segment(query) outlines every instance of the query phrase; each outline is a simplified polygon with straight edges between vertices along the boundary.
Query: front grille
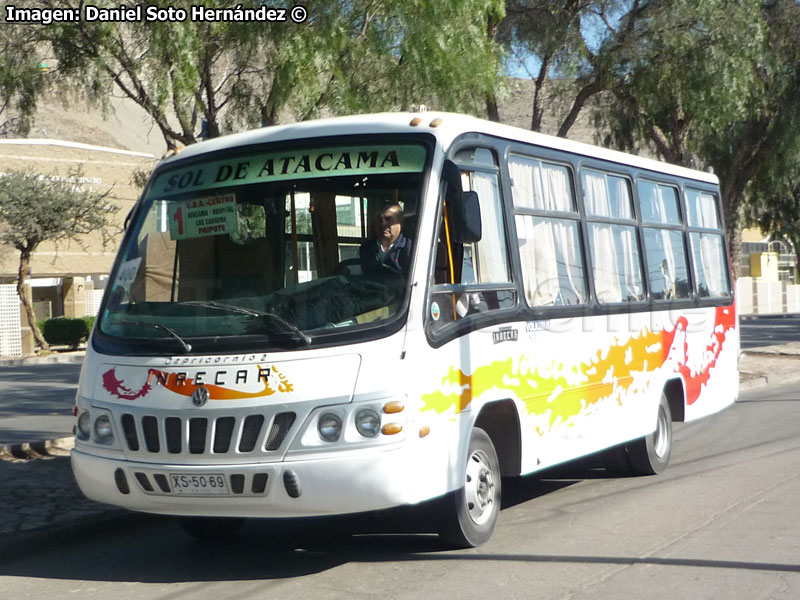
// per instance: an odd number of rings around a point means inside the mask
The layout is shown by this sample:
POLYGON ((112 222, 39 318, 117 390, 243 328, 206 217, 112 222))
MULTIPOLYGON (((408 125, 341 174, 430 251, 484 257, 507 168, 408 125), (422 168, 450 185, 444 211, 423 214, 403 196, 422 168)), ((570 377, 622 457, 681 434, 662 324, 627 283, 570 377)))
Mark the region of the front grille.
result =
POLYGON ((128 453, 143 456, 164 454, 176 456, 185 455, 237 456, 244 455, 254 458, 260 455, 268 455, 279 451, 296 420, 295 412, 281 412, 273 414, 258 413, 240 416, 222 415, 197 417, 183 417, 165 414, 135 414, 127 412, 120 416, 119 422, 128 453))

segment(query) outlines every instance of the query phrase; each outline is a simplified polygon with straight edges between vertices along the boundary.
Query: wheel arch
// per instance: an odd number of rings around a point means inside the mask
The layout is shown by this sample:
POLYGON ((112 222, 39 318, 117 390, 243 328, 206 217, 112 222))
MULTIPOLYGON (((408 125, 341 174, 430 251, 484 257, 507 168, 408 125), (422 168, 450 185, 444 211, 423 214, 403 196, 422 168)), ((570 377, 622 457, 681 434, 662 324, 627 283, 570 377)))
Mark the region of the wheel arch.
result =
POLYGON ((673 422, 685 422, 685 390, 683 382, 681 378, 675 378, 667 381, 664 386, 664 393, 667 399, 671 413, 673 422))
POLYGON ((514 402, 509 399, 492 401, 482 407, 473 426, 483 429, 489 437, 496 451, 502 476, 515 476, 521 474, 521 431, 518 411, 514 402))

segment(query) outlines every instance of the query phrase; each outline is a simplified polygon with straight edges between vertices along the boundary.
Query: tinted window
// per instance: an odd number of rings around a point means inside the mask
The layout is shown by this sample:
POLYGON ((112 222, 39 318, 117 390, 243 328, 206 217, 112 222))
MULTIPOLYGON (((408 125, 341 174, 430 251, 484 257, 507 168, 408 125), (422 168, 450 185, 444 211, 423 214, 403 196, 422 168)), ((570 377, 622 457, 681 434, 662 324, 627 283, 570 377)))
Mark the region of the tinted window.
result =
POLYGON ((730 294, 730 289, 726 272, 727 268, 724 253, 723 235, 702 233, 690 233, 691 240, 692 260, 697 282, 697 292, 700 297, 713 297, 726 296, 730 294))
POLYGON ((646 181, 639 181, 637 185, 642 219, 645 222, 667 224, 681 224, 679 213, 677 190, 673 187, 646 181))
POLYGON ((690 292, 685 254, 685 245, 683 232, 676 230, 644 228, 644 237, 647 260, 647 269, 652 297, 658 300, 666 300, 690 297, 690 292))
POLYGON ((602 223, 591 223, 589 227, 590 239, 590 248, 592 253, 594 282, 598 299, 601 303, 630 302, 643 300, 644 296, 637 237, 635 227, 602 223))

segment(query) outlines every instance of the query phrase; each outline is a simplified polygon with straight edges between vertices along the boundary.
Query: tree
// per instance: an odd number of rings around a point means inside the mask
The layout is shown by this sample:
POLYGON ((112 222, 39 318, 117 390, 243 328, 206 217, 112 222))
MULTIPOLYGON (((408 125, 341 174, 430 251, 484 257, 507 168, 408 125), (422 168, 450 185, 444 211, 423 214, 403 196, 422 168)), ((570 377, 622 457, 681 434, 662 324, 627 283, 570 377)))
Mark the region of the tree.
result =
MULTIPOLYGON (((44 87, 45 75, 37 58, 36 45, 36 31, 27 25, 10 25, 4 22, 0 28, 0 137, 11 135, 26 135, 30 128, 32 115, 35 113, 37 100, 44 87)), ((0 14, 5 15, 6 2, 0 2, 0 14)))
MULTIPOLYGON (((304 23, 282 22, 278 23, 192 20, 139 23, 82 21, 41 28, 41 39, 52 46, 61 78, 103 103, 113 91, 131 98, 149 113, 170 148, 197 141, 201 135, 211 137, 243 128, 311 118, 323 112, 337 114, 403 108, 420 103, 447 109, 474 110, 494 88, 500 71, 498 46, 488 36, 486 24, 489 17, 499 21, 503 13, 503 0, 398 0, 379 2, 372 0, 318 0, 308 4, 308 18, 304 23)), ((190 12, 195 1, 175 0, 170 6, 190 12)), ((206 9, 231 8, 229 1, 204 2, 206 9)), ((45 4, 78 7, 78 0, 51 2, 45 4)), ((119 3, 106 1, 96 5, 114 9, 119 3)), ((244 3, 243 9, 261 6, 261 2, 244 3)))
POLYGON ((757 225, 762 231, 771 234, 772 239, 784 239, 790 242, 794 250, 796 266, 800 266, 800 165, 795 161, 793 167, 788 170, 773 173, 772 177, 763 177, 753 183, 749 190, 751 199, 748 205, 745 223, 757 225))
POLYGON ((17 291, 37 342, 44 349, 50 348, 38 327, 31 303, 24 289, 33 253, 41 243, 46 241, 55 242, 70 240, 78 241, 87 234, 101 232, 105 242, 112 233, 111 218, 119 209, 107 200, 109 192, 96 193, 80 188, 78 182, 81 176, 80 170, 74 170, 66 177, 44 176, 28 171, 9 171, 0 177, 0 243, 12 246, 19 252, 19 265, 17 281, 17 291))
MULTIPOLYGON (((752 181, 763 191, 777 185, 780 173, 771 167, 800 152, 800 5, 794 0, 665 0, 660 2, 599 0, 568 0, 557 4, 541 0, 509 0, 505 39, 512 49, 536 58, 536 90, 534 100, 534 129, 542 111, 539 95, 554 71, 569 81, 564 87, 572 107, 560 125, 559 135, 565 135, 588 99, 595 96, 594 111, 596 130, 603 133, 602 144, 624 150, 652 153, 671 163, 702 169, 712 167, 719 176, 728 237, 734 242, 752 181)), ((776 203, 775 214, 782 214, 786 194, 761 194, 757 207, 764 215, 771 197, 776 203)))
POLYGON ((565 0, 559 3, 548 0, 508 0, 506 4, 506 17, 498 26, 498 40, 504 44, 510 57, 509 64, 521 64, 534 83, 531 130, 542 131, 545 108, 554 100, 567 107, 557 128, 557 136, 566 137, 583 109, 592 97, 608 89, 609 82, 618 52, 635 38, 635 25, 649 4, 638 0, 565 0))
POLYGON ((659 4, 651 3, 636 24, 637 42, 618 55, 610 87, 614 100, 605 105, 600 121, 610 131, 605 143, 628 150, 648 147, 668 162, 696 168, 713 167, 721 181, 722 200, 729 237, 734 240, 748 183, 797 137, 799 98, 796 39, 798 6, 793 0, 776 0, 767 4, 757 0, 670 0, 659 4))
POLYGON ((708 128, 700 145, 700 153, 706 163, 712 165, 720 177, 723 201, 729 233, 738 225, 743 207, 746 211, 751 200, 756 201, 756 207, 773 199, 780 205, 784 202, 792 185, 791 181, 797 174, 795 158, 800 152, 800 46, 796 43, 800 36, 800 4, 793 0, 774 0, 760 4, 760 17, 767 30, 760 54, 751 64, 754 80, 751 92, 745 98, 744 116, 718 128, 708 128), (758 198, 754 198, 748 193, 750 186, 764 193, 758 198))

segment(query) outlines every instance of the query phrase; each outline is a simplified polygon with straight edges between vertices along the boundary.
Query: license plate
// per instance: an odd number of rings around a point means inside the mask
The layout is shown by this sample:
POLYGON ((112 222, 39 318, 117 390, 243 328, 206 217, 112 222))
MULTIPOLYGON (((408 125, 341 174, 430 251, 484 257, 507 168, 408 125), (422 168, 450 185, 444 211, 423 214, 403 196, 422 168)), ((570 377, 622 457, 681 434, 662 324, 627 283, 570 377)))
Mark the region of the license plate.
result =
POLYGON ((220 474, 206 473, 200 474, 170 474, 170 479, 172 490, 175 494, 186 495, 228 495, 228 490, 226 480, 224 476, 220 474))

